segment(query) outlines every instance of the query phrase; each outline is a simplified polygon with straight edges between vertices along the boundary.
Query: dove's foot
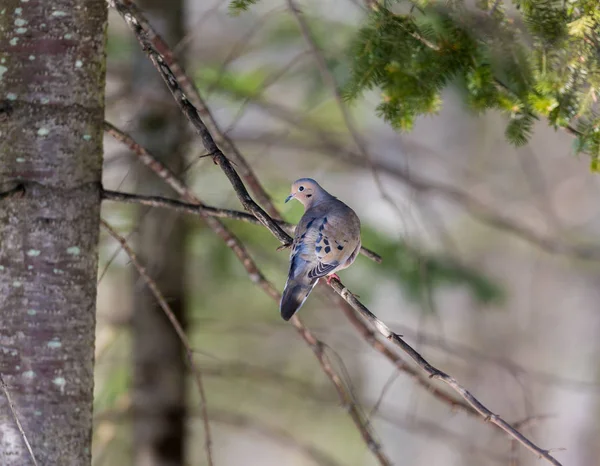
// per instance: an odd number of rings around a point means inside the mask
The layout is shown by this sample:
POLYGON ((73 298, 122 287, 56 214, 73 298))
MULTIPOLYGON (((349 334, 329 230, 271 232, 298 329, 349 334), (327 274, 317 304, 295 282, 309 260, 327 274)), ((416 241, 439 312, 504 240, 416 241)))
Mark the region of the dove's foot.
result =
POLYGON ((337 274, 333 273, 335 274, 328 275, 326 280, 328 285, 330 285, 331 280, 335 278, 335 279, 340 280, 340 278, 337 274))

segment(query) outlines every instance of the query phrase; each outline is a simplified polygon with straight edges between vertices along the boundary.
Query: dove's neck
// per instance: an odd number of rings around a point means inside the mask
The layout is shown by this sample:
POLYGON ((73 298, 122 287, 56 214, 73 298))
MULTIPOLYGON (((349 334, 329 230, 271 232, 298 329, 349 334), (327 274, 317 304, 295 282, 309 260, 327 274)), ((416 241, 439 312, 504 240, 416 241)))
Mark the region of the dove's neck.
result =
POLYGON ((313 197, 306 199, 305 207, 305 211, 317 206, 323 203, 337 199, 327 192, 323 190, 322 191, 315 193, 313 197))

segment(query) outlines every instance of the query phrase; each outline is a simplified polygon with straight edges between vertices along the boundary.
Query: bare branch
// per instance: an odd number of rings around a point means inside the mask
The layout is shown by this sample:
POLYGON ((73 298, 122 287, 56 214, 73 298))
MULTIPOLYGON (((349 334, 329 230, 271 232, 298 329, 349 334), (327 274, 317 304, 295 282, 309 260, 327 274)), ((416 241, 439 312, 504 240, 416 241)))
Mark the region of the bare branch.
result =
MULTIPOLYGON (((541 421, 551 417, 550 415, 533 415, 516 422, 514 424, 515 428, 523 429, 541 421)), ((518 453, 517 448, 518 444, 516 440, 511 439, 510 443, 510 447, 509 466, 518 466, 518 453)))
POLYGON ((211 433, 208 415, 206 396, 202 379, 202 375, 194 360, 192 348, 186 334, 161 292, 156 283, 148 274, 144 266, 140 263, 132 249, 124 238, 112 227, 102 218, 100 221, 103 228, 119 243, 130 259, 132 263, 151 291, 176 332, 185 350, 189 365, 195 379, 201 402, 201 409, 204 426, 204 436, 206 453, 209 466, 214 464, 212 452, 212 446, 211 433))
MULTIPOLYGON (((264 189, 250 166, 226 133, 222 131, 194 84, 176 58, 174 54, 166 43, 145 18, 135 4, 127 0, 123 3, 134 13, 139 26, 147 39, 156 49, 172 72, 187 97, 196 109, 199 115, 203 117, 207 127, 218 145, 222 147, 228 157, 238 168, 247 184, 261 204, 262 204, 272 217, 279 218, 278 213, 269 196, 264 189)), ((208 152, 214 152, 207 147, 208 152)))
MULTIPOLYGON (((334 370, 324 352, 324 346, 302 323, 295 315, 290 321, 311 349, 325 373, 333 384, 343 405, 348 411, 368 447, 378 459, 381 465, 390 465, 391 463, 382 451, 380 444, 375 438, 369 423, 363 417, 360 410, 346 389, 341 379, 334 370)), ((207 223, 236 255, 246 270, 251 280, 276 302, 280 302, 281 296, 275 288, 262 274, 239 240, 216 218, 200 209, 199 213, 207 223)), ((105 122, 105 130, 119 141, 127 145, 140 159, 147 166, 166 182, 184 199, 204 209, 204 204, 166 167, 150 154, 132 138, 109 123, 105 122)))
POLYGON ((324 451, 312 445, 300 441, 291 433, 287 430, 265 422, 256 417, 252 417, 247 415, 227 410, 217 410, 210 415, 215 421, 229 426, 251 430, 257 432, 266 437, 270 438, 280 444, 299 451, 304 455, 312 460, 315 464, 327 466, 340 466, 340 463, 324 451))
MULTIPOLYGON (((192 124, 201 138, 205 148, 212 157, 214 162, 220 167, 234 187, 237 195, 245 209, 259 219, 280 241, 284 242, 289 238, 266 212, 253 200, 239 176, 216 143, 201 117, 200 109, 214 123, 213 130, 216 134, 222 134, 213 119, 209 116, 207 108, 194 86, 174 60, 173 56, 166 44, 150 27, 148 22, 143 15, 130 0, 108 0, 109 4, 118 11, 132 29, 141 45, 156 67, 173 95, 181 110, 192 124), (172 64, 176 66, 177 76, 171 68, 172 64), (182 78, 185 85, 179 83, 178 78, 182 78), (192 102, 197 103, 197 107, 192 102)), ((241 156, 236 155, 232 149, 237 164, 244 165, 250 169, 241 156)), ((249 177, 253 185, 256 178, 253 174, 249 177)))
MULTIPOLYGON (((119 141, 129 147, 140 160, 144 164, 153 171, 162 179, 179 195, 188 202, 202 208, 205 206, 188 187, 181 181, 164 165, 160 162, 128 135, 107 122, 104 122, 105 131, 119 141)), ((246 269, 252 281, 257 284, 271 297, 278 300, 279 295, 277 291, 264 277, 237 237, 218 219, 209 215, 202 209, 197 212, 201 215, 208 225, 225 243, 234 253, 246 269)), ((283 233, 289 238, 285 232, 283 233)))
MULTIPOLYGON (((473 217, 485 224, 511 234, 533 245, 550 254, 562 255, 588 261, 600 261, 600 248, 596 245, 573 244, 558 240, 538 232, 524 224, 512 219, 489 206, 464 190, 447 184, 422 177, 391 162, 382 160, 373 160, 373 164, 378 172, 382 172, 396 179, 417 192, 427 195, 435 195, 452 202, 464 209, 473 217)), ((314 133, 320 138, 320 143, 312 144, 301 141, 294 141, 287 144, 291 147, 300 148, 320 151, 332 157, 341 159, 352 165, 370 170, 370 163, 359 154, 345 147, 324 134, 314 133)), ((300 128, 309 132, 309 127, 294 125, 300 128)), ((294 121, 284 120, 293 125, 294 121)))
MULTIPOLYGON (((289 244, 289 236, 254 202, 234 169, 215 143, 195 108, 187 98, 165 60, 148 39, 135 16, 136 12, 132 11, 130 1, 108 0, 111 6, 115 7, 130 26, 144 49, 159 71, 180 107, 201 136, 204 146, 229 179, 238 197, 246 209, 253 214, 285 245, 289 244)), ((555 465, 561 465, 549 452, 538 447, 500 417, 492 412, 451 377, 430 364, 398 335, 392 331, 372 313, 336 278, 330 281, 331 287, 372 325, 381 334, 410 356, 430 377, 441 380, 453 389, 486 420, 496 425, 533 452, 555 465)), ((373 440, 366 422, 361 422, 361 414, 352 412, 355 406, 350 397, 347 404, 354 421, 360 428, 366 443, 382 464, 390 464, 388 459, 384 456, 378 443, 373 440)), ((330 365, 323 356, 321 345, 315 341, 310 345, 326 372, 330 365)), ((343 401, 345 392, 337 375, 333 374, 331 378, 343 401)), ((310 344, 310 339, 306 336, 308 331, 295 316, 292 322, 310 344)), ((207 215, 207 219, 217 220, 207 215)))
POLYGON ((1 373, 0 374, 0 386, 5 396, 10 410, 16 425, 19 431, 28 451, 34 466, 38 466, 33 450, 23 428, 17 413, 16 409, 9 391, 1 373))
POLYGON ((399 370, 409 375, 416 383, 424 388, 429 393, 440 401, 448 405, 453 409, 461 410, 470 415, 478 416, 478 413, 468 404, 433 386, 429 380, 418 372, 414 367, 408 364, 398 355, 389 349, 367 325, 359 318, 351 305, 340 296, 332 295, 332 296, 346 317, 364 339, 367 342, 377 351, 388 359, 399 370))
MULTIPOLYGON (((256 225, 262 225, 256 217, 244 212, 234 210, 211 207, 211 206, 192 204, 157 196, 152 196, 133 194, 107 190, 102 190, 103 199, 113 201, 127 203, 136 203, 155 207, 166 208, 188 214, 203 216, 203 214, 218 218, 225 218, 242 221, 256 225)), ((362 246, 361 249, 361 254, 377 263, 381 263, 382 259, 380 255, 362 246)), ((290 223, 282 221, 276 221, 281 228, 292 236, 296 226, 290 223)))
POLYGON ((540 457, 557 466, 562 465, 548 451, 540 448, 532 442, 498 415, 491 411, 452 377, 433 366, 397 334, 393 332, 381 321, 375 316, 338 280, 334 278, 330 282, 330 286, 358 312, 373 325, 377 331, 411 357, 431 378, 439 380, 447 384, 455 391, 476 411, 488 422, 492 423, 504 431, 510 436, 540 457))

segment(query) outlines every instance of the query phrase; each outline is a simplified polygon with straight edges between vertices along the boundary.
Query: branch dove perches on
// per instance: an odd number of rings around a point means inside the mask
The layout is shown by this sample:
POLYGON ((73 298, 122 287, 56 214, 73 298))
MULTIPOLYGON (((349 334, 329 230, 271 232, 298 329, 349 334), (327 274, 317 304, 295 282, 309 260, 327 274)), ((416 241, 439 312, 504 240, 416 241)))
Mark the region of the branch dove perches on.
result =
POLYGON ((320 278, 327 276, 327 281, 337 277, 335 272, 349 267, 357 257, 361 247, 360 232, 360 220, 352 209, 322 188, 315 180, 308 178, 301 178, 292 183, 291 192, 285 202, 295 198, 305 206, 305 212, 296 228, 292 248, 289 273, 280 304, 281 317, 287 321, 298 311, 320 278))

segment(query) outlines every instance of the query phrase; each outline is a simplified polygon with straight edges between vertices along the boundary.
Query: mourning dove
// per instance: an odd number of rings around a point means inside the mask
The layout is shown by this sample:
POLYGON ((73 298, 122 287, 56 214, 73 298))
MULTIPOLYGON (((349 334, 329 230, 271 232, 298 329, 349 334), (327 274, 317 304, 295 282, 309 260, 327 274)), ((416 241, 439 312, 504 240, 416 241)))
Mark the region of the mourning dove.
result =
POLYGON ((361 247, 360 232, 360 220, 352 209, 322 188, 315 180, 308 178, 300 178, 292 184, 291 193, 284 202, 295 198, 305 206, 305 212, 296 228, 291 252, 289 273, 280 304, 281 317, 288 321, 302 305, 320 278, 327 276, 328 283, 333 277, 338 278, 335 272, 349 267, 355 260, 361 247))

